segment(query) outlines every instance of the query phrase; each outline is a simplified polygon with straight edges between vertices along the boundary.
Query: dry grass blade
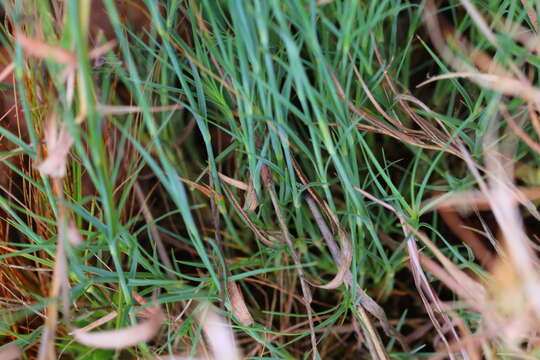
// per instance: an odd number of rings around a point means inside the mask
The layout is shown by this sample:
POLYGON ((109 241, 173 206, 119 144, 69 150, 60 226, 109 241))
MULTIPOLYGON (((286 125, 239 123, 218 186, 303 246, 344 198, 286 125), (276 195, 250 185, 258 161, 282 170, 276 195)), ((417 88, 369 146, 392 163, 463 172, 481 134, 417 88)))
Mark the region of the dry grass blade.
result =
POLYGON ((496 47, 498 47, 497 41, 493 33, 484 19, 480 14, 478 10, 475 5, 468 0, 460 0, 460 1, 466 9, 470 16, 484 36, 496 47))
POLYGON ((2 72, 0 74, 0 81, 4 81, 13 71, 15 68, 15 64, 16 63, 12 62, 4 68, 2 72))
POLYGON ((354 187, 356 191, 360 192, 364 196, 394 213, 400 222, 405 234, 412 234, 422 241, 443 265, 446 269, 461 285, 464 289, 468 289, 470 298, 479 303, 484 299, 484 295, 483 287, 460 269, 449 260, 426 235, 416 229, 407 222, 405 220, 402 214, 389 204, 377 198, 360 188, 354 187))
POLYGON ((312 187, 308 186, 309 182, 306 176, 303 172, 295 158, 293 158, 293 166, 298 177, 303 185, 306 186, 306 189, 312 199, 314 199, 321 207, 325 212, 325 213, 331 221, 331 226, 336 232, 339 226, 339 223, 329 207, 328 203, 321 199, 319 195, 316 193, 312 187))
MULTIPOLYGON (((457 312, 447 303, 441 303, 442 309, 451 319, 455 328, 459 329, 462 335, 457 342, 455 341, 450 344, 450 350, 454 352, 462 351, 462 354, 468 355, 463 359, 478 360, 483 359, 480 354, 480 350, 477 345, 484 339, 486 338, 485 334, 471 334, 470 330, 457 312)), ((430 360, 442 360, 448 357, 440 351, 439 353, 430 357, 430 360)))
POLYGON ((198 190, 202 193, 207 197, 209 198, 216 197, 216 198, 221 200, 222 199, 222 195, 216 192, 214 189, 207 185, 202 185, 192 181, 191 180, 180 177, 178 177, 180 181, 181 181, 198 190))
MULTIPOLYGON (((404 350, 408 351, 408 347, 404 341, 402 336, 391 326, 383 309, 362 289, 358 287, 357 294, 357 298, 360 303, 358 313, 362 314, 364 309, 378 320, 386 334, 397 339, 404 350)), ((337 264, 341 258, 340 251, 335 241, 331 232, 323 218, 312 196, 306 195, 305 199, 329 249, 334 260, 337 264)), ((377 336, 370 336, 371 342, 370 349, 374 352, 374 356, 381 353, 378 349, 383 348, 380 344, 380 338, 377 336)), ((344 281, 348 286, 352 286, 353 278, 348 266, 344 277, 344 281)), ((369 317, 362 320, 368 325, 369 317)), ((368 329, 367 332, 372 335, 374 332, 368 329)))
POLYGON ((227 285, 228 290, 234 314, 238 319, 241 325, 246 326, 250 326, 254 321, 245 302, 244 297, 241 291, 236 282, 230 281, 227 285))
MULTIPOLYGON (((428 112, 432 112, 425 104, 415 97, 409 94, 404 94, 398 91, 396 85, 386 69, 383 72, 385 80, 388 86, 398 102, 399 107, 417 124, 421 124, 425 121, 422 121, 420 116, 409 106, 406 100, 414 102, 419 105, 428 112)), ((378 62, 380 66, 384 66, 385 64, 381 55, 376 41, 373 41, 373 48, 378 62)), ((441 129, 450 137, 446 128, 441 124, 437 118, 434 119, 439 122, 441 129)), ((459 155, 452 149, 447 150, 454 155, 459 155)), ((408 132, 415 133, 415 130, 409 129, 408 128, 408 132)), ((375 40, 375 36, 373 33, 371 37, 375 40)), ((424 147, 426 145, 419 145, 424 147)), ((444 146, 446 149, 447 145, 444 146)))
POLYGON ((476 257, 484 267, 488 268, 492 262, 493 258, 492 254, 477 235, 475 232, 465 226, 459 215, 453 209, 443 209, 438 211, 441 217, 452 232, 471 248, 476 257))
POLYGON ((37 167, 40 172, 53 178, 63 178, 66 174, 66 169, 67 157, 72 144, 73 144, 73 139, 69 133, 67 127, 63 124, 59 130, 54 117, 52 117, 49 121, 45 136, 45 140, 48 154, 46 159, 41 163, 37 167))
POLYGON ((538 32, 538 19, 536 13, 534 9, 534 5, 527 0, 521 0, 522 5, 527 8, 529 8, 527 10, 528 16, 533 26, 535 31, 538 32))
MULTIPOLYGON (((354 188, 361 193, 361 194, 393 212, 399 220, 403 229, 405 236, 409 239, 407 243, 411 263, 411 267, 418 290, 433 323, 443 340, 444 336, 442 328, 431 309, 431 305, 434 305, 443 320, 458 344, 461 340, 453 328, 452 322, 443 311, 440 301, 431 287, 424 274, 420 265, 420 254, 414 241, 410 234, 421 240, 434 254, 454 279, 451 283, 455 286, 459 284, 460 292, 472 305, 479 306, 485 303, 486 295, 484 287, 471 278, 450 261, 425 235, 407 223, 401 213, 389 204, 373 196, 360 188, 354 188)), ((445 340, 445 345, 450 355, 452 351, 449 343, 445 340)))
POLYGON ((530 118, 532 124, 538 137, 539 135, 540 137, 540 119, 538 118, 538 114, 537 112, 539 108, 538 104, 533 104, 529 102, 527 105, 530 118))
POLYGON ((338 246, 331 231, 328 227, 314 200, 309 194, 304 197, 309 207, 314 219, 318 226, 329 249, 332 256, 337 263, 341 257, 340 251, 338 246))
POLYGON ((55 262, 52 280, 49 291, 49 297, 52 301, 47 308, 47 315, 38 353, 38 360, 55 359, 54 337, 57 328, 58 314, 57 302, 59 294, 61 297, 64 317, 69 320, 69 289, 68 268, 65 247, 71 237, 76 241, 77 236, 70 234, 68 217, 63 202, 64 197, 63 178, 66 174, 67 156, 73 141, 64 123, 59 131, 55 115, 49 118, 48 126, 45 135, 45 141, 48 153, 47 159, 38 166, 40 172, 52 178, 52 191, 56 198, 57 212, 57 241, 55 262))
MULTIPOLYGON (((500 49, 500 47, 495 36, 490 27, 484 19, 474 4, 469 1, 471 0, 460 0, 466 9, 473 21, 483 34, 488 40, 495 48, 500 49)), ((508 65, 512 71, 516 76, 522 80, 526 81, 526 78, 518 67, 514 63, 510 62, 508 65)), ((486 53, 486 56, 481 56, 486 60, 488 64, 493 64, 494 62, 486 53)), ((479 49, 475 49, 475 53, 477 52, 482 53, 479 49)), ((482 67, 478 63, 477 66, 482 67)))
POLYGON ((72 332, 76 341, 86 346, 104 349, 121 349, 134 346, 140 343, 149 341, 155 336, 160 328, 162 323, 165 319, 165 316, 161 309, 157 308, 152 317, 136 325, 121 329, 115 330, 110 330, 98 332, 90 332, 75 328, 72 332))
MULTIPOLYGON (((502 342, 516 356, 528 357, 528 352, 523 349, 523 342, 533 343, 538 329, 535 319, 538 313, 538 296, 539 290, 537 272, 537 262, 523 228, 517 205, 517 201, 513 195, 511 179, 512 166, 501 161, 502 158, 511 158, 516 148, 502 141, 503 155, 497 151, 499 137, 494 133, 498 125, 491 124, 486 136, 484 153, 487 164, 488 184, 480 176, 469 154, 463 149, 463 158, 467 160, 470 170, 476 177, 480 187, 486 194, 501 230, 507 255, 503 252, 490 268, 492 273, 486 286, 482 286, 460 270, 440 253, 426 236, 405 223, 404 225, 436 255, 449 273, 444 272, 437 264, 418 253, 418 260, 456 293, 465 299, 471 308, 482 314, 482 330, 478 330, 476 334, 471 335, 464 325, 454 318, 465 337, 453 342, 449 349, 454 350, 466 348, 472 359, 479 359, 478 347, 482 345, 485 353, 487 350, 487 341, 502 342)), ((444 304, 439 304, 445 313, 451 313, 444 304)), ((392 209, 390 205, 380 201, 383 206, 392 209)), ((400 214, 393 210, 399 218, 400 214)))
POLYGON ((335 289, 343 284, 348 274, 351 274, 349 269, 352 261, 352 248, 350 240, 347 235, 346 232, 340 229, 339 234, 340 241, 341 245, 341 250, 337 258, 336 262, 338 269, 338 271, 332 280, 327 283, 323 285, 313 284, 315 283, 309 282, 314 286, 323 289, 335 289))
POLYGON ((515 120, 504 107, 501 107, 501 113, 511 128, 518 137, 522 140, 530 147, 540 155, 540 144, 535 141, 517 124, 515 120))
POLYGON ((247 211, 253 211, 257 208, 259 204, 256 192, 253 183, 252 179, 250 178, 248 183, 237 180, 218 172, 219 178, 224 182, 236 188, 247 192, 245 198, 243 209, 247 211))
POLYGON ((102 45, 92 49, 89 53, 89 57, 90 59, 94 59, 98 58, 102 56, 111 50, 115 47, 116 47, 117 43, 115 40, 111 40, 102 45))
MULTIPOLYGON (((451 146, 454 144, 447 144, 451 138, 451 136, 448 130, 440 120, 436 117, 433 117, 439 126, 444 132, 444 135, 437 129, 431 126, 432 125, 416 115, 412 117, 415 122, 427 133, 432 137, 433 141, 439 143, 443 146, 451 146)), ((428 113, 434 114, 434 112, 424 103, 417 98, 411 95, 405 94, 397 94, 396 99, 402 103, 405 104, 406 101, 411 102, 417 105, 421 108, 428 113)), ((453 154, 457 152, 452 149, 453 154)))
POLYGON ((155 242, 159 257, 166 269, 167 276, 171 279, 177 279, 176 275, 171 271, 173 269, 173 265, 168 255, 160 234, 151 211, 147 204, 147 200, 138 182, 135 182, 134 187, 135 195, 141 207, 143 215, 149 227, 152 237, 155 242))
MULTIPOLYGON (((308 186, 307 189, 309 196, 306 196, 306 200, 329 249, 336 263, 339 263, 340 252, 331 231, 328 227, 315 203, 316 202, 324 211, 331 222, 331 226, 336 232, 343 231, 339 223, 337 218, 331 210, 327 202, 320 198, 313 188, 308 186)), ((408 346, 404 341, 402 336, 391 326, 386 314, 380 305, 374 300, 361 288, 357 288, 357 298, 361 306, 378 320, 385 333, 389 336, 396 338, 404 350, 408 351, 408 346)), ((297 161, 293 157, 293 166, 298 177, 302 183, 307 186, 309 182, 307 178, 301 169, 297 161)), ((347 284, 352 284, 352 275, 350 271, 345 275, 344 282, 347 284)))
MULTIPOLYGON (((373 105, 381 112, 382 116, 400 130, 395 129, 380 121, 377 118, 365 111, 356 107, 352 102, 345 99, 345 94, 333 72, 329 69, 330 74, 338 93, 339 97, 343 100, 347 101, 348 107, 351 111, 372 125, 357 124, 358 129, 386 135, 394 138, 402 142, 427 149, 437 150, 449 152, 455 155, 459 154, 455 150, 447 145, 444 140, 444 137, 439 135, 439 131, 415 114, 407 107, 402 105, 405 103, 400 99, 401 105, 405 108, 407 113, 412 115, 412 119, 417 122, 424 132, 420 132, 416 130, 406 128, 394 120, 387 114, 383 110, 378 103, 373 105)), ((371 93, 365 84, 359 79, 364 89, 371 99, 371 93)), ((340 124, 332 123, 331 126, 340 126, 340 124)))
POLYGON ((234 334, 231 330, 231 328, 224 318, 219 315, 210 305, 207 305, 205 309, 199 314, 198 319, 202 326, 206 338, 210 345, 214 360, 240 360, 241 357, 240 352, 235 342, 234 334))
POLYGON ((52 178, 53 192, 57 198, 56 204, 58 209, 57 218, 57 235, 56 258, 52 280, 49 292, 49 298, 53 300, 47 308, 47 316, 44 329, 41 338, 38 355, 38 360, 55 359, 54 337, 57 327, 58 316, 57 297, 61 295, 64 317, 69 319, 69 284, 67 260, 65 252, 65 248, 67 240, 67 230, 68 224, 66 218, 66 213, 63 202, 63 180, 58 178, 52 178))
POLYGON ((249 185, 241 181, 234 179, 219 172, 218 171, 218 175, 221 180, 226 183, 236 188, 241 190, 246 191, 249 189, 249 185))
POLYGON ((417 238, 433 253, 449 274, 454 279, 456 284, 459 284, 460 289, 458 293, 460 294, 472 304, 484 304, 486 297, 486 292, 484 286, 472 278, 448 259, 426 235, 405 222, 401 224, 404 226, 417 238))
POLYGON ((518 204, 518 199, 515 195, 517 189, 513 183, 513 160, 518 146, 510 132, 512 128, 508 127, 501 143, 498 131, 499 125, 497 113, 490 120, 483 143, 486 166, 487 183, 478 171, 479 167, 474 162, 465 148, 460 149, 470 172, 474 175, 481 190, 487 200, 500 228, 502 251, 492 267, 492 273, 487 284, 488 293, 470 304, 483 314, 483 325, 486 330, 484 336, 495 339, 520 356, 528 356, 523 349, 522 343, 533 341, 531 335, 538 331, 536 320, 539 309, 538 295, 540 291, 537 259, 525 231, 518 204))
MULTIPOLYGON (((311 187, 307 187, 308 194, 305 197, 317 223, 320 227, 323 236, 336 263, 341 264, 337 267, 344 267, 343 264, 347 264, 346 269, 348 270, 350 266, 350 261, 347 257, 350 255, 352 259, 352 246, 348 234, 341 226, 336 215, 332 212, 330 207, 327 202, 321 199, 318 195, 311 187), (326 215, 330 219, 332 227, 339 234, 342 250, 340 251, 335 241, 331 231, 328 228, 314 201, 318 203, 324 210, 326 215), (342 259, 342 254, 346 256, 342 259)), ((302 184, 307 186, 309 182, 299 165, 293 157, 293 166, 302 184)))
MULTIPOLYGON (((429 283, 422 269, 419 258, 419 252, 414 239, 408 239, 407 245, 410 263, 410 269, 413 275, 413 278, 419 294, 430 319, 446 348, 449 358, 453 360, 455 357, 441 325, 437 317, 438 314, 445 324, 452 332, 452 334, 457 341, 459 341, 459 337, 457 335, 451 322, 446 314, 442 312, 441 302, 429 283), (433 307, 437 309, 437 314, 434 312, 433 307)), ((466 353, 464 353, 464 359, 468 358, 466 353)))
POLYGON ((357 79, 360 83, 369 100, 373 104, 376 109, 388 122, 397 127, 403 130, 407 130, 403 125, 396 121, 389 115, 384 110, 376 100, 369 88, 361 76, 356 66, 353 66, 353 70, 357 79))
MULTIPOLYGON (((350 101, 346 97, 342 87, 335 75, 333 71, 329 68, 329 72, 332 79, 336 88, 338 95, 341 99, 347 102, 349 109, 364 119, 374 126, 387 134, 399 137, 400 132, 381 122, 376 118, 365 111, 358 108, 350 101)), ((405 134, 402 135, 406 136, 405 134)))
POLYGON ((430 1, 426 3, 425 11, 427 24, 430 29, 430 36, 437 49, 448 63, 455 69, 460 72, 477 72, 478 68, 483 73, 498 75, 503 78, 511 78, 516 77, 524 82, 528 82, 527 78, 517 66, 512 62, 503 65, 493 58, 486 52, 474 46, 448 23, 442 18, 439 25, 439 19, 434 15, 437 7, 430 1), (456 56, 451 49, 447 47, 443 38, 443 34, 464 53, 477 68, 465 62, 462 57, 456 56), (442 28, 438 27, 442 24, 442 28), (507 67, 511 68, 508 71, 507 67))
POLYGON ((450 276, 454 278, 456 284, 459 284, 460 288, 459 293, 472 304, 484 304, 486 297, 486 292, 484 286, 466 273, 448 259, 424 233, 420 232, 409 225, 406 222, 405 225, 410 231, 413 234, 433 253, 446 270, 450 276))
POLYGON ((21 358, 22 354, 18 346, 15 343, 4 346, 1 350, 0 348, 0 359, 5 360, 16 360, 21 358))
POLYGON ((249 180, 247 192, 246 194, 243 208, 247 211, 255 211, 259 205, 259 202, 252 179, 250 178, 249 180))
POLYGON ((67 238, 71 245, 76 246, 81 245, 84 241, 84 239, 79 231, 79 230, 76 225, 71 219, 68 223, 66 231, 67 238))
POLYGON ((375 330, 363 306, 358 306, 357 310, 364 325, 365 326, 361 328, 364 330, 365 337, 367 340, 368 348, 373 359, 378 360, 388 360, 389 358, 382 343, 378 334, 375 330))
MULTIPOLYGON (((115 318, 118 314, 116 311, 112 311, 106 315, 79 329, 78 330, 82 332, 88 332, 100 326, 105 324, 115 318)), ((71 331, 69 335, 73 335, 73 331, 71 331)))
MULTIPOLYGON (((53 301, 47 308, 47 315, 44 328, 41 337, 38 353, 38 360, 50 360, 55 359, 54 338, 57 327, 58 317, 58 309, 56 301, 53 301)), ((57 259, 54 270, 53 277, 49 298, 55 299, 60 292, 62 272, 66 272, 65 260, 57 259)), ((57 247, 57 256, 60 251, 63 253, 63 246, 59 245, 57 247)))
POLYGON ((503 94, 513 96, 518 96, 536 104, 540 104, 540 89, 523 80, 491 74, 487 74, 475 72, 457 72, 435 76, 419 84, 417 87, 421 87, 435 81, 454 78, 467 78, 486 88, 503 93, 503 94))
POLYGON ((239 213, 248 227, 257 237, 261 242, 267 246, 272 247, 276 247, 276 244, 265 236, 262 231, 258 229, 249 217, 249 216, 238 202, 234 196, 230 189, 225 186, 222 187, 228 195, 229 199, 233 205, 239 213))
MULTIPOLYGON (((459 77, 467 78, 481 86, 510 96, 519 96, 537 105, 540 103, 540 89, 534 86, 513 63, 509 65, 514 76, 509 72, 503 69, 488 55, 477 49, 473 49, 463 37, 460 37, 454 29, 443 21, 440 22, 437 13, 437 9, 432 0, 426 2, 424 16, 425 21, 428 28, 431 39, 437 50, 441 55, 457 72, 434 77, 418 86, 422 86, 432 81, 459 77), (479 72, 476 67, 466 63, 457 56, 454 55, 452 50, 446 45, 445 37, 449 37, 463 50, 467 53, 470 53, 470 57, 483 72, 479 72), (444 24, 443 28, 440 24, 444 24)), ((480 16, 477 11, 470 2, 462 1, 472 15, 476 16, 474 20, 480 28, 492 34, 490 30, 484 26, 485 22, 480 16)), ((492 42, 495 46, 497 42, 492 42)))
MULTIPOLYGON (((311 291, 307 283, 301 264, 300 259, 298 256, 286 224, 285 219, 280 208, 279 201, 275 192, 271 173, 267 166, 263 165, 261 172, 261 177, 263 182, 267 188, 270 195, 271 201, 279 223, 280 228, 293 260, 299 278, 308 318, 311 334, 311 341, 313 353, 313 359, 317 359, 318 355, 317 344, 312 316, 312 311, 311 307, 312 297, 311 291)), ((340 279, 341 283, 344 279, 340 279)))
POLYGON ((520 43, 532 52, 539 54, 540 52, 540 37, 536 34, 535 34, 530 30, 524 27, 517 23, 511 21, 507 19, 502 19, 494 24, 499 31, 512 37, 516 41, 520 43))
POLYGON ((17 41, 28 55, 43 59, 50 59, 62 64, 68 65, 72 67, 76 65, 76 56, 73 52, 58 46, 52 46, 40 40, 34 39, 27 37, 19 31, 16 31, 16 38, 17 41))
POLYGON ((159 308, 155 305, 149 306, 144 307, 148 303, 141 295, 134 291, 132 291, 132 296, 135 301, 144 308, 138 310, 136 313, 137 317, 148 319, 154 317, 157 312, 159 312, 159 308))
MULTIPOLYGON (((422 267, 432 274, 451 290, 455 293, 465 298, 467 297, 467 293, 463 292, 462 286, 444 269, 437 263, 435 261, 419 252, 418 253, 418 258, 422 267)), ((385 234, 379 234, 382 236, 392 249, 397 249, 398 243, 393 241, 385 234)), ((410 334, 407 338, 411 338, 410 334)), ((409 261, 409 266, 411 264, 409 261)))
MULTIPOLYGON (((463 191, 438 195, 424 201, 423 202, 423 206, 426 211, 429 211, 438 209, 449 210, 454 209, 463 214, 469 213, 475 210, 488 210, 491 208, 489 199, 483 192, 476 190, 466 190, 468 191, 463 191)), ((540 186, 534 186, 530 187, 515 187, 513 195, 515 199, 525 206, 526 206, 526 201, 535 201, 540 200, 540 186)))
MULTIPOLYGON (((418 116, 412 116, 413 121, 418 124, 423 131, 423 134, 427 135, 432 143, 437 144, 442 148, 446 147, 449 136, 446 136, 434 127, 428 122, 418 116)), ((379 113, 388 121, 402 131, 409 134, 415 134, 414 130, 406 128, 398 122, 392 119, 377 102, 369 89, 361 77, 359 72, 355 66, 353 69, 357 78, 368 97, 379 113)), ((429 112, 431 112, 427 107, 427 106, 412 96, 408 95, 398 95, 397 100, 406 100, 413 101, 429 112)), ((446 131, 446 129, 439 121, 439 125, 446 131)), ((416 136, 420 136, 419 132, 416 136)))
MULTIPOLYGON (((487 170, 489 188, 484 190, 489 201, 494 215, 500 227, 511 262, 515 266, 518 273, 523 278, 523 288, 530 303, 533 307, 537 315, 540 315, 540 279, 538 275, 537 259, 528 237, 526 233, 514 193, 513 174, 513 166, 509 164, 503 164, 498 150, 496 117, 494 117, 484 139, 484 151, 487 170)), ((505 156, 512 158, 513 153, 509 153, 505 156)))

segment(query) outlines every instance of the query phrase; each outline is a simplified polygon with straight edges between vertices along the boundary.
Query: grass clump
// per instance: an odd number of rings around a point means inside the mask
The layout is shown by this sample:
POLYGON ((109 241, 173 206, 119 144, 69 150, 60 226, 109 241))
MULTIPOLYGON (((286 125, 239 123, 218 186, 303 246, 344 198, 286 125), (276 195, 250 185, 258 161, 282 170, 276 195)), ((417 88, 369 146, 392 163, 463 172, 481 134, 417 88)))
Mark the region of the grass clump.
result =
POLYGON ((5 65, 0 71, 4 115, 0 128, 2 156, 0 254, 2 285, 2 355, 44 359, 63 358, 91 359, 208 357, 217 359, 322 358, 410 359, 415 358, 487 359, 537 356, 538 280, 535 235, 537 229, 539 102, 536 74, 538 59, 537 10, 533 2, 413 1, 192 0, 3 0, 2 50, 5 65))

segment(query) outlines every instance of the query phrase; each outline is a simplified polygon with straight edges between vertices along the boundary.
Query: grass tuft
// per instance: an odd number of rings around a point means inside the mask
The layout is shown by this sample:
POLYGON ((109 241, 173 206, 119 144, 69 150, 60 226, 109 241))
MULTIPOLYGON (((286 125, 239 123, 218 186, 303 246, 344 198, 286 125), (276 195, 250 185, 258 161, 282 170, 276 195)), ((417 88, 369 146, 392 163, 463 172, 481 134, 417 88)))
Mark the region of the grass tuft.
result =
POLYGON ((291 0, 2 0, 0 64, 0 358, 153 359, 200 358, 227 359, 416 359, 494 359, 539 357, 540 283, 537 252, 540 132, 538 5, 533 1, 291 0))

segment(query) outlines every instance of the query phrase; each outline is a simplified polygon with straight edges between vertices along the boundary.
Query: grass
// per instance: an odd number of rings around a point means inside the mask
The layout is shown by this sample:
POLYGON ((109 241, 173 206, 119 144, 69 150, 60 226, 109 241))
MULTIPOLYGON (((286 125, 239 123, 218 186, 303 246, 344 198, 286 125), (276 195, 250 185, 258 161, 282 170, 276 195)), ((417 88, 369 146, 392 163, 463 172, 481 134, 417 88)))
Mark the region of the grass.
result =
POLYGON ((2 0, 6 18, 1 27, 6 64, 14 63, 14 82, 6 72, 0 149, 5 177, 0 183, 1 343, 23 350, 23 357, 92 359, 157 358, 175 355, 236 359, 226 326, 215 330, 205 318, 229 322, 242 354, 249 359, 344 358, 388 359, 441 358, 493 359, 536 358, 539 352, 535 321, 539 317, 535 218, 538 180, 536 70, 539 65, 536 8, 533 1, 434 1, 180 0, 112 1, 2 0), (84 345, 73 336, 72 329, 92 326, 94 332, 128 328, 144 324, 125 337, 133 339, 151 328, 155 330, 144 341, 121 347, 122 333, 112 333, 120 349, 99 349, 112 344, 84 345), (201 315, 209 302, 215 305, 208 318, 201 315))

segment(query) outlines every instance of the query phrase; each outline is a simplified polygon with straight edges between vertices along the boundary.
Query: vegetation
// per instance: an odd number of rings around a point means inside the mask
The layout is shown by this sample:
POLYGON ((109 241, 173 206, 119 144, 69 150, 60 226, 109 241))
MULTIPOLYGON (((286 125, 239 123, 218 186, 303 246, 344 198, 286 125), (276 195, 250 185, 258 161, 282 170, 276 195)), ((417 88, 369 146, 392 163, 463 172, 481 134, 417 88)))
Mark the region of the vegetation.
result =
POLYGON ((540 90, 536 71, 540 68, 537 4, 533 1, 286 0, 3 0, 1 80, 4 112, 0 126, 0 277, 0 358, 79 359, 178 358, 251 359, 416 359, 529 359, 539 357, 540 280, 537 255, 539 181, 540 90))

